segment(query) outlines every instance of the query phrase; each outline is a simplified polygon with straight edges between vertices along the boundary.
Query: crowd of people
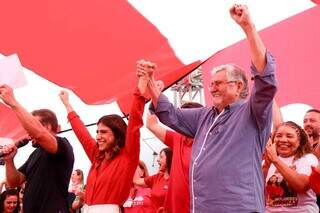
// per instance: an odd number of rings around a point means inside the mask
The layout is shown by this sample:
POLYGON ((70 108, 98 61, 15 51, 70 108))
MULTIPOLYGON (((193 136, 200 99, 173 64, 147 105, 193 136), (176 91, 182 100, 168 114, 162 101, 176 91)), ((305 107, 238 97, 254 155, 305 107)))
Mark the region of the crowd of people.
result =
POLYGON ((271 53, 267 50, 257 32, 246 5, 233 5, 230 9, 231 18, 243 29, 248 41, 252 64, 251 69, 253 87, 249 95, 248 80, 243 69, 233 64, 218 66, 212 70, 209 91, 212 96, 212 106, 204 107, 200 104, 189 102, 177 109, 161 92, 162 88, 153 75, 158 66, 151 61, 139 60, 136 67, 137 86, 133 93, 133 97, 128 124, 118 115, 106 115, 98 119, 96 137, 92 137, 69 101, 68 92, 62 90, 59 96, 68 114, 68 119, 91 164, 86 183, 81 169, 73 170, 74 156, 72 148, 67 139, 58 136, 59 126, 55 114, 47 109, 36 110, 30 113, 16 100, 12 88, 6 85, 0 85, 0 99, 11 108, 26 131, 36 149, 18 170, 13 162, 18 149, 14 143, 2 147, 6 172, 5 190, 0 194, 0 212, 41 213, 72 212, 99 213, 106 212, 115 213, 126 212, 160 213, 259 212, 319 212, 316 194, 320 194, 320 138, 320 110, 310 109, 304 116, 303 127, 291 121, 283 122, 280 111, 274 100, 277 88, 275 61, 271 53), (144 125, 142 118, 147 98, 151 98, 146 127, 168 147, 160 151, 158 162, 160 168, 157 174, 150 176, 144 163, 139 160, 140 148, 140 128, 144 125), (168 130, 159 124, 159 120, 172 129, 168 130))

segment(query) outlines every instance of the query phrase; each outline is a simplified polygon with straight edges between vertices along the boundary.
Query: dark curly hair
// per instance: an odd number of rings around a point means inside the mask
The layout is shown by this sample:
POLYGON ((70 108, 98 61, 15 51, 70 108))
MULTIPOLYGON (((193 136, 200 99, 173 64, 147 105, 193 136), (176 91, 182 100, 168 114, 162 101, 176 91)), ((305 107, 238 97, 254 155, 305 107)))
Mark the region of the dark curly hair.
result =
POLYGON ((275 129, 275 134, 273 134, 272 139, 273 142, 278 129, 282 126, 287 126, 293 129, 294 129, 297 134, 299 142, 299 145, 294 155, 294 160, 300 159, 300 158, 306 154, 311 153, 312 151, 311 147, 308 141, 308 137, 306 133, 299 125, 292 121, 287 121, 277 126, 276 131, 275 129))

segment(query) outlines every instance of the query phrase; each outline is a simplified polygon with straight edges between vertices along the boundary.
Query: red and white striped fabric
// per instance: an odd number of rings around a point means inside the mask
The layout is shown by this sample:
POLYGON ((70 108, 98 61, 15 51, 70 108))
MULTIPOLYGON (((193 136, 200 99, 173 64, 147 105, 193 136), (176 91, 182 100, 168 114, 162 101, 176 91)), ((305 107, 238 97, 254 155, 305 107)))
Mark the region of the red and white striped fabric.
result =
MULTIPOLYGON (((93 0, 89 1, 81 0, 72 0, 68 1, 58 0, 35 0, 23 1, 11 0, 2 2, 0 6, 1 31, 0 38, 0 53, 6 55, 17 53, 24 67, 32 70, 43 78, 60 86, 72 89, 86 104, 97 104, 108 103, 117 100, 122 112, 127 114, 130 103, 131 92, 136 85, 135 68, 135 62, 142 58, 156 62, 159 68, 155 77, 162 79, 167 86, 191 71, 203 61, 219 50, 243 38, 242 32, 231 20, 228 13, 228 9, 233 1, 167 1, 136 1, 111 0, 107 1, 93 0)), ((314 6, 312 2, 307 0, 292 4, 291 0, 268 0, 260 1, 248 0, 247 3, 259 30, 314 6)), ((300 17, 306 15, 317 15, 318 7, 309 12, 293 17, 279 25, 274 26, 281 35, 273 35, 273 27, 268 28, 264 34, 267 40, 271 36, 282 45, 277 47, 284 50, 289 45, 286 41, 294 42, 295 38, 306 31, 306 35, 320 33, 311 30, 318 27, 307 27, 317 23, 311 18, 305 19, 303 24, 300 17), (295 23, 304 28, 300 30, 292 27, 295 23)), ((290 73, 285 79, 294 78, 292 68, 300 68, 300 74, 304 73, 308 79, 302 82, 300 78, 293 79, 292 83, 288 83, 288 89, 301 94, 304 82, 309 86, 308 81, 316 78, 305 73, 311 69, 304 70, 302 65, 295 66, 296 59, 291 59, 290 63, 284 63, 283 76, 290 73)), ((16 129, 15 119, 6 115, 11 112, 5 107, 0 105, 0 137, 5 136, 15 137, 12 130, 16 129)), ((311 48, 312 44, 308 45, 292 43, 290 45, 300 48, 297 52, 309 53, 304 56, 313 59, 317 56, 305 48, 311 48)), ((278 53, 275 47, 271 47, 277 58, 284 57, 293 52, 294 47, 278 53)), ((291 100, 294 96, 286 93, 287 89, 284 83, 280 88, 284 91, 279 103, 287 103, 281 99, 291 100)), ((318 103, 312 102, 300 95, 297 100, 315 105, 318 103)), ((224 58, 228 58, 237 63, 243 63, 228 53, 224 58)), ((243 48, 241 43, 234 46, 243 48)), ((308 37, 309 42, 316 37, 308 37)), ((241 53, 246 61, 249 59, 241 53)), ((306 91, 304 97, 310 94, 306 91)), ((212 59, 216 61, 217 55, 212 59)))

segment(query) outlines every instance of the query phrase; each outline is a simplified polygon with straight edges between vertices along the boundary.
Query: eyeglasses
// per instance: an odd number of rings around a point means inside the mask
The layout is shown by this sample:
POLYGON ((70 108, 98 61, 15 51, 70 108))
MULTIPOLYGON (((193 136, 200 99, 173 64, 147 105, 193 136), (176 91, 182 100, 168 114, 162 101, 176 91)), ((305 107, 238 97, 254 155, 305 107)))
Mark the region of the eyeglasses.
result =
POLYGON ((224 84, 235 83, 238 81, 214 81, 212 82, 211 82, 208 88, 210 89, 208 90, 212 90, 214 86, 215 87, 219 87, 224 84))

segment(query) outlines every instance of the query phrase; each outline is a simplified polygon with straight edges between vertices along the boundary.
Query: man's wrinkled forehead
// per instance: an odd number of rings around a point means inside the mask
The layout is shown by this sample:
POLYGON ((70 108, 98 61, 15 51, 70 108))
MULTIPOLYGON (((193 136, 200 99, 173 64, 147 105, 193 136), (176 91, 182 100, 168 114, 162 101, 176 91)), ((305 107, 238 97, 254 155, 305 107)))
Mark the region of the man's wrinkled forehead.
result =
POLYGON ((211 72, 211 76, 218 75, 216 74, 222 73, 226 73, 227 69, 225 67, 221 66, 219 67, 213 68, 211 72))
POLYGON ((212 70, 211 77, 211 81, 222 80, 227 80, 227 75, 226 70, 219 70, 215 72, 213 71, 212 70))

